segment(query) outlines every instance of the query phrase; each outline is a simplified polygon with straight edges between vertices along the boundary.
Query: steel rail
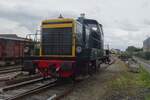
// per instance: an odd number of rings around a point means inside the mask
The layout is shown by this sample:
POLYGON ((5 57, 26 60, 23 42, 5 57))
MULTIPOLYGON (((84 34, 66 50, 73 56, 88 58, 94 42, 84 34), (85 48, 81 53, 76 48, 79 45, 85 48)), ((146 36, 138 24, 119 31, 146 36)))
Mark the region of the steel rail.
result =
POLYGON ((17 67, 13 66, 9 67, 11 66, 7 67, 4 67, 6 68, 0 67, 0 71, 9 70, 14 69, 23 68, 20 66, 15 66, 17 67))
POLYGON ((33 94, 37 92, 41 91, 48 88, 53 87, 57 85, 56 82, 58 80, 54 79, 52 80, 50 80, 52 81, 48 83, 34 88, 26 91, 22 93, 18 94, 15 95, 9 98, 3 99, 6 100, 15 100, 23 97, 27 95, 33 94))
POLYGON ((42 77, 40 75, 36 74, 34 75, 26 76, 18 78, 13 78, 15 79, 5 81, 6 86, 7 85, 10 85, 20 83, 22 82, 31 80, 36 79, 42 77))
POLYGON ((15 84, 10 85, 0 88, 1 93, 2 92, 13 89, 14 88, 19 87, 25 85, 31 84, 36 82, 41 81, 44 79, 42 78, 37 78, 37 79, 26 81, 15 84))
POLYGON ((21 69, 13 69, 0 71, 0 74, 3 74, 13 72, 21 71, 23 69, 19 68, 21 69))

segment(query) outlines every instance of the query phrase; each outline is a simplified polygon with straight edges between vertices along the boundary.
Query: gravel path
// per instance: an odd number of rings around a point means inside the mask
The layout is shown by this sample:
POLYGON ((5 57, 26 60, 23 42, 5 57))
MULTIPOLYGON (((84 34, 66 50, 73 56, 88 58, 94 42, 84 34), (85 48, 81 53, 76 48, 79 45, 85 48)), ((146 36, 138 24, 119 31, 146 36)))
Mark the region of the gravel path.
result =
POLYGON ((93 76, 89 78, 89 79, 82 82, 78 85, 70 95, 63 99, 64 100, 106 100, 103 98, 106 98, 107 94, 108 89, 109 91, 108 86, 110 81, 117 78, 117 76, 127 70, 127 68, 121 65, 123 64, 119 61, 121 60, 117 60, 116 63, 110 66, 106 69, 100 73, 93 76))

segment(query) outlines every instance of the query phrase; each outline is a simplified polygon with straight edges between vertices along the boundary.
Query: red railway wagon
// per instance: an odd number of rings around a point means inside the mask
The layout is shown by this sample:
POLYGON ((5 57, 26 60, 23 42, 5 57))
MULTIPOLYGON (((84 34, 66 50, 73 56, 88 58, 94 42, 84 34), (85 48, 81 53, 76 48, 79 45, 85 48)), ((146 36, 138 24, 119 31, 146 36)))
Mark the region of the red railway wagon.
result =
POLYGON ((18 37, 17 35, 13 34, 0 34, 0 66, 10 65, 17 64, 21 63, 22 60, 24 55, 24 48, 26 41, 27 43, 26 39, 18 37))

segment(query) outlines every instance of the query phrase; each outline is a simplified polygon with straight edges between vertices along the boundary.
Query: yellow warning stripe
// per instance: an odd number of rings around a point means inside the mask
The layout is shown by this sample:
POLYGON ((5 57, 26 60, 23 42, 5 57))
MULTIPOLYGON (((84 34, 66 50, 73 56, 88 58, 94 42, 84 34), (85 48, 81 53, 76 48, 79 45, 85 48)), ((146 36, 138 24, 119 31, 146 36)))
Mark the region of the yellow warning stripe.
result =
POLYGON ((73 21, 73 27, 72 34, 73 32, 72 37, 72 56, 75 57, 76 48, 75 45, 76 45, 75 42, 76 44, 75 39, 75 30, 76 28, 75 21, 73 21))
POLYGON ((57 18, 59 19, 54 19, 44 20, 43 23, 46 22, 64 22, 73 21, 75 19, 67 18, 57 18))
POLYGON ((65 24, 50 24, 42 25, 42 28, 59 28, 72 27, 73 26, 72 23, 67 24, 69 23, 65 24))

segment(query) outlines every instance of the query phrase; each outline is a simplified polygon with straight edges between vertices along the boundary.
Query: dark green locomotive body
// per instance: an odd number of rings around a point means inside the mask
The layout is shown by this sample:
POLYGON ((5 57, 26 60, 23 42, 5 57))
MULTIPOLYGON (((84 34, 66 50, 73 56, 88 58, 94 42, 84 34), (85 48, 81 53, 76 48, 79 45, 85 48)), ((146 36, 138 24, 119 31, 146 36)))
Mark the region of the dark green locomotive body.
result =
POLYGON ((92 60, 101 59, 104 57, 104 36, 102 28, 102 25, 100 24, 95 20, 89 19, 80 18, 77 20, 81 23, 82 27, 82 33, 81 38, 80 36, 77 40, 77 42, 80 42, 76 44, 78 44, 77 47, 80 46, 82 48, 81 52, 78 53, 77 51, 77 59, 82 60, 90 60, 88 61, 92 60))

